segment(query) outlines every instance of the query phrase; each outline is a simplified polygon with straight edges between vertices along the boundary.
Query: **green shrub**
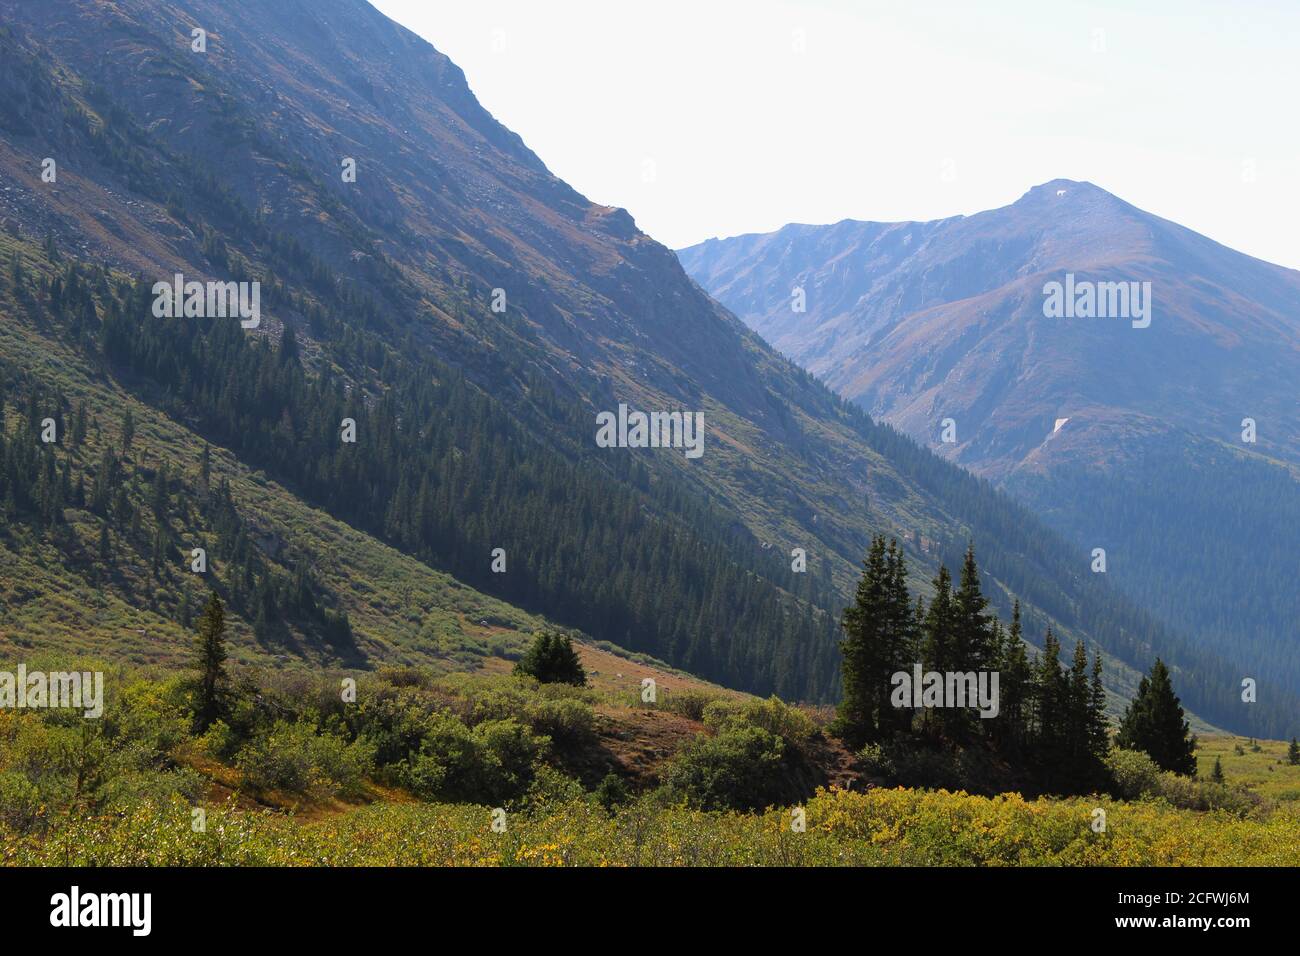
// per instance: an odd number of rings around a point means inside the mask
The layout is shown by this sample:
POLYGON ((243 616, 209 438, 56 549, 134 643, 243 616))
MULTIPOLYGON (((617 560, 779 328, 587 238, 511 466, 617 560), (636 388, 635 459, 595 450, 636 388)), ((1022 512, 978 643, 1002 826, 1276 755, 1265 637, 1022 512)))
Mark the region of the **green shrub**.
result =
POLYGON ((512 719, 487 721, 470 729, 448 713, 435 715, 418 753, 409 760, 403 782, 421 799, 460 801, 497 804, 521 797, 534 780, 537 761, 551 743, 548 738, 535 736, 523 725, 512 719))
POLYGON ((863 772, 868 776, 874 778, 879 782, 889 784, 896 780, 897 772, 893 759, 892 754, 888 749, 877 743, 865 745, 858 755, 858 759, 863 772))
POLYGON ((476 769, 481 759, 478 745, 468 727, 451 715, 446 713, 433 716, 419 749, 409 760, 404 779, 405 785, 417 796, 427 800, 440 800, 472 799, 476 784, 476 769))
POLYGON ((426 701, 420 693, 406 689, 384 687, 365 697, 345 718, 348 726, 355 737, 368 740, 374 748, 376 765, 382 769, 399 764, 418 750, 431 724, 432 705, 426 701))
POLYGON ((1173 806, 1181 809, 1202 811, 1221 810, 1239 817, 1245 817, 1264 805, 1262 798, 1246 789, 1215 782, 1194 779, 1168 772, 1161 772, 1159 780, 1158 796, 1173 806))
POLYGON ((594 797, 606 811, 611 811, 631 800, 631 794, 626 782, 622 777, 612 772, 606 775, 601 781, 594 792, 594 797))
POLYGON ((595 713, 591 706, 578 699, 543 700, 533 707, 529 716, 529 724, 534 732, 549 737, 559 744, 572 746, 586 742, 594 736, 595 713))
POLYGON ((313 779, 310 752, 310 742, 315 736, 314 728, 306 724, 290 724, 280 720, 266 732, 256 735, 237 754, 236 765, 242 772, 246 783, 259 790, 281 789, 293 793, 306 793, 317 781, 313 779))
POLYGON ((121 690, 113 716, 117 733, 146 747, 154 757, 166 757, 179 745, 190 739, 191 719, 183 679, 172 678, 166 681, 135 680, 121 690))
POLYGON ((525 693, 525 682, 516 680, 504 685, 467 689, 465 700, 467 707, 466 721, 470 726, 492 720, 514 719, 526 721, 536 701, 536 696, 525 693))
POLYGON ((970 789, 971 785, 962 770, 960 753, 941 748, 901 746, 896 743, 887 746, 895 771, 894 782, 905 787, 953 791, 970 789))
POLYGON ((867 745, 858 753, 858 767, 870 778, 880 784, 922 789, 960 791, 990 795, 1023 789, 1025 784, 998 756, 979 744, 968 746, 935 743, 920 745, 904 735, 891 740, 867 745))
POLYGON ((527 727, 513 720, 489 721, 474 728, 473 734, 481 746, 484 757, 482 772, 484 789, 501 801, 520 797, 532 783, 536 763, 549 747, 550 739, 533 735, 527 727))
POLYGON ((1263 802, 1259 796, 1243 788, 1184 776, 1161 770, 1149 756, 1142 752, 1113 748, 1105 761, 1113 779, 1116 795, 1127 800, 1162 800, 1177 808, 1198 811, 1221 810, 1244 817, 1262 806, 1263 802))
POLYGON ((375 744, 363 738, 350 743, 338 735, 325 733, 315 736, 310 751, 314 769, 319 778, 325 782, 325 790, 332 795, 355 798, 364 795, 366 780, 375 770, 375 744))
POLYGON ((51 808, 72 806, 73 802, 93 805, 94 793, 110 763, 113 752, 104 737, 102 721, 85 721, 77 716, 78 725, 67 725, 56 722, 64 715, 48 713, 19 722, 11 744, 0 757, 5 768, 25 777, 38 792, 42 803, 51 808))
POLYGON ((772 696, 766 700, 748 702, 746 709, 746 717, 752 722, 783 738, 788 742, 797 744, 807 741, 817 729, 813 721, 807 713, 772 696))
POLYGON ((695 738, 673 761, 664 780, 664 790, 669 799, 707 810, 729 809, 740 810, 761 809, 775 803, 781 793, 784 745, 780 738, 758 726, 730 727, 714 736, 695 738))
POLYGON ((667 696, 664 702, 664 709, 696 721, 703 721, 706 711, 710 704, 723 700, 719 695, 693 690, 689 690, 667 696))
POLYGON ((1160 769, 1145 752, 1112 748, 1108 754, 1105 762, 1113 781, 1116 795, 1123 799, 1134 800, 1158 794, 1160 787, 1160 769))
POLYGON ((208 729, 198 740, 199 745, 204 752, 217 760, 228 761, 234 758, 240 746, 240 738, 224 720, 218 719, 211 724, 208 729))
POLYGON ((406 666, 386 666, 379 669, 378 676, 382 681, 394 687, 428 687, 429 679, 427 672, 418 668, 406 666))
POLYGON ((742 701, 726 698, 713 699, 704 709, 703 720, 706 726, 715 731, 740 724, 755 726, 782 738, 788 743, 797 745, 806 741, 816 729, 812 719, 804 712, 773 696, 765 700, 748 700, 742 701))
POLYGON ((530 811, 544 808, 550 805, 563 805, 581 801, 585 796, 585 791, 580 781, 546 764, 537 765, 533 779, 525 795, 525 802, 530 811))
POLYGON ((40 792, 25 775, 17 772, 0 770, 0 824, 20 833, 26 833, 37 829, 42 819, 42 801, 40 792))
POLYGON ((98 734, 88 739, 83 737, 76 728, 58 725, 49 720, 34 717, 20 722, 4 762, 9 768, 22 772, 35 781, 74 774, 79 766, 84 766, 86 762, 80 755, 87 744, 98 740, 98 734))
POLYGON ((708 699, 702 708, 699 718, 709 730, 718 733, 728 727, 744 723, 743 708, 741 702, 735 699, 719 697, 708 699))
POLYGON ((163 771, 151 769, 135 771, 114 775, 100 789, 98 796, 103 809, 116 812, 124 812, 143 803, 165 806, 174 798, 178 797, 190 805, 197 804, 205 795, 208 785, 207 779, 189 767, 163 771))
POLYGON ((596 700, 598 696, 595 691, 585 686, 560 683, 553 683, 549 684, 536 684, 535 689, 536 693, 544 700, 577 700, 590 703, 596 700))
POLYGON ((238 753, 235 765, 243 772, 246 783, 260 790, 275 789, 318 796, 355 796, 363 790, 365 778, 373 771, 375 748, 373 742, 364 739, 351 743, 333 734, 318 734, 312 723, 277 721, 268 731, 254 736, 238 753))

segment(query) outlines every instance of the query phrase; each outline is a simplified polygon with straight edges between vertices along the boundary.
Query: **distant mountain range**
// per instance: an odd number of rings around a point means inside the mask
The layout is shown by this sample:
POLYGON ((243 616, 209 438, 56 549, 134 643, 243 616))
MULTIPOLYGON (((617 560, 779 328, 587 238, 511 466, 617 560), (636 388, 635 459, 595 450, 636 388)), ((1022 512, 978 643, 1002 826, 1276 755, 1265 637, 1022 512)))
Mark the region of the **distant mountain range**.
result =
POLYGON ((773 345, 873 415, 904 430, 932 450, 1003 486, 1073 542, 1085 566, 1094 548, 1106 549, 1108 579, 1201 644, 1242 661, 1242 674, 1274 692, 1300 690, 1300 450, 1300 273, 1256 260, 1133 206, 1090 183, 1058 180, 1035 187, 1007 208, 931 222, 789 225, 773 233, 707 241, 678 253, 691 276, 773 345), (1150 316, 1062 316, 1051 301, 1056 285, 1101 293, 1098 313, 1122 311, 1121 293, 1150 289, 1150 316))

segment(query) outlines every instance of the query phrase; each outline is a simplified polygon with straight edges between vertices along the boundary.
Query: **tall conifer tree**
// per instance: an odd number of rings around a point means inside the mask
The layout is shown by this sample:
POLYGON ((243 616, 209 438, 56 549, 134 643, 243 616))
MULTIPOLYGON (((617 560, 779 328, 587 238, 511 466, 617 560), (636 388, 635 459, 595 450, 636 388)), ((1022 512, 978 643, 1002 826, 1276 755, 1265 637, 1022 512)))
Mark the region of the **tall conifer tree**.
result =
POLYGON ((873 539, 855 594, 854 603, 844 610, 841 626, 845 636, 841 644, 843 694, 835 730, 851 748, 856 749, 879 738, 880 683, 883 676, 888 688, 886 631, 888 624, 887 589, 889 585, 884 537, 880 536, 873 539))
POLYGON ((1195 776, 1196 772, 1195 747, 1197 739, 1189 734, 1189 726, 1179 699, 1174 692, 1169 670, 1161 659, 1157 658, 1149 675, 1141 680, 1137 694, 1123 716, 1116 743, 1122 748, 1146 752, 1160 768, 1176 773, 1195 776))
POLYGON ((225 667, 227 656, 225 641, 225 613, 223 604, 216 593, 212 593, 198 623, 197 642, 199 676, 196 715, 196 723, 200 731, 206 730, 210 725, 225 714, 228 697, 229 682, 225 667))

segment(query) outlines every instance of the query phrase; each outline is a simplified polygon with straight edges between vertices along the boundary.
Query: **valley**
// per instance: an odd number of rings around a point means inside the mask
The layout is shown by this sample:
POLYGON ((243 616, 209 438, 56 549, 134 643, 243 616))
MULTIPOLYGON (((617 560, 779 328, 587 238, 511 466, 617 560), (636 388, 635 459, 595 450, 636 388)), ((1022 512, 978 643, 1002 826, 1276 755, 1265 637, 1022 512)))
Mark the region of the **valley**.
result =
POLYGON ((925 222, 801 224, 671 251, 623 209, 584 197, 482 104, 452 59, 363 0, 71 0, 53 5, 0 0, 0 863, 7 867, 1300 866, 1300 596, 1293 583, 1300 546, 1300 274, 1237 253, 1085 182, 1053 179, 1001 209, 925 222))

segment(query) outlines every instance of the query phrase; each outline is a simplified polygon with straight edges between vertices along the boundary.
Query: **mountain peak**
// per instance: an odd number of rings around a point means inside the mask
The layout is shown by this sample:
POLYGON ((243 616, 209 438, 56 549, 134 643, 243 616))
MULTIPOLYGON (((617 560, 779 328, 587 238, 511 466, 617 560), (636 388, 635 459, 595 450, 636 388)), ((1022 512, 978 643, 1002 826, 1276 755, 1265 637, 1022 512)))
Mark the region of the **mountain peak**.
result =
POLYGON ((1049 192, 1054 193, 1060 190, 1082 190, 1107 194, 1105 190, 1088 181, 1078 181, 1065 178, 1057 178, 1032 187, 1026 192, 1025 197, 1030 196, 1043 192, 1049 192))
POLYGON ((1128 205, 1111 193, 1088 181, 1078 181, 1062 178, 1058 178, 1032 187, 1026 192, 1012 205, 1020 208, 1045 204, 1058 204, 1063 201, 1075 204, 1082 202, 1090 204, 1104 204, 1119 207, 1128 205))

